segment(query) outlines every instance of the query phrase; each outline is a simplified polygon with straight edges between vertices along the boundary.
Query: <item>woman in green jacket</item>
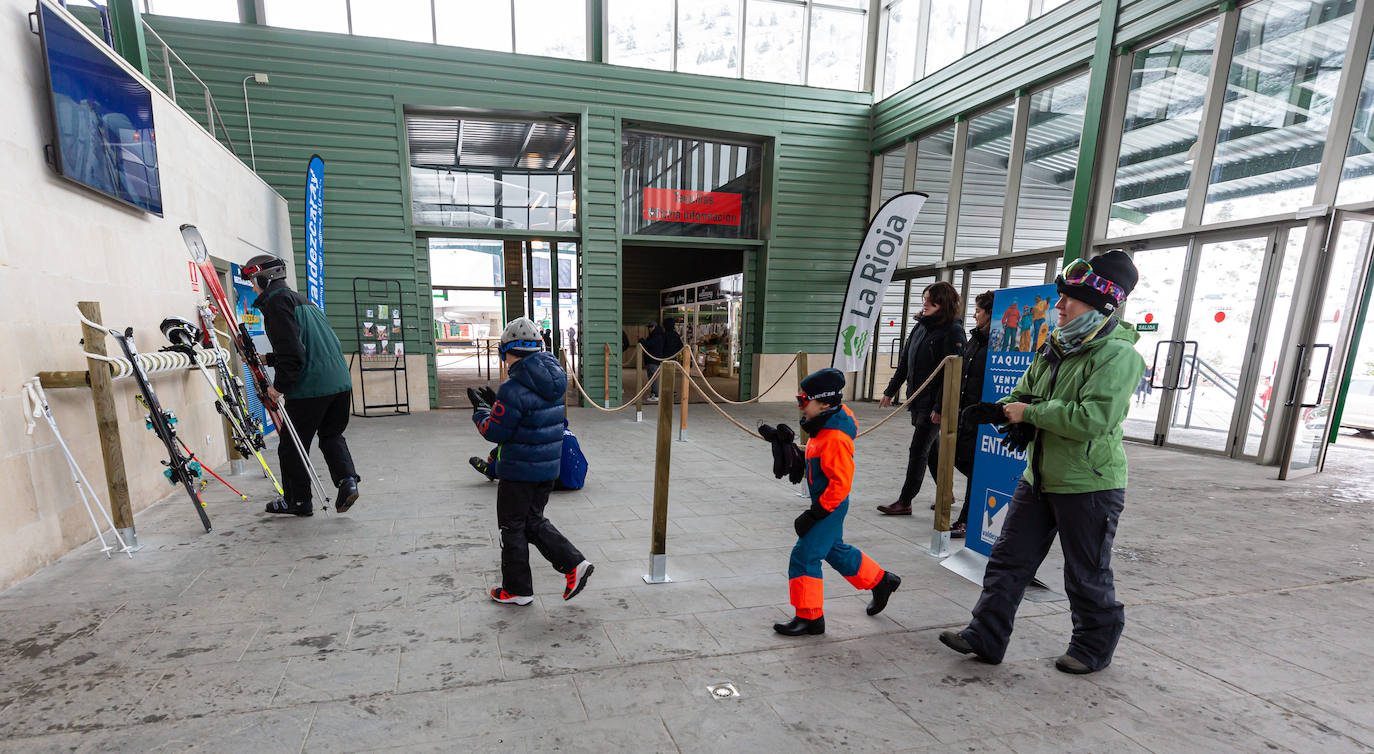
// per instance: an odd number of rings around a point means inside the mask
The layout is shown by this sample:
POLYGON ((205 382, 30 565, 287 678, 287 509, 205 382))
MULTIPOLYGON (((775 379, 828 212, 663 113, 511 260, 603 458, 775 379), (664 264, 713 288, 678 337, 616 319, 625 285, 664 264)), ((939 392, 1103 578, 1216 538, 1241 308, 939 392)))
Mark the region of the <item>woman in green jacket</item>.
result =
POLYGON ((1019 602, 1058 533, 1065 559, 1064 574, 1074 627, 1068 650, 1055 662, 1060 671, 1078 674, 1096 672, 1109 664, 1125 623, 1123 606, 1115 599, 1110 554, 1128 480, 1121 427, 1145 365, 1133 346, 1138 338, 1132 327, 1120 321, 1116 313, 1138 281, 1138 271, 1124 251, 1113 250, 1091 261, 1075 260, 1056 281, 1061 298, 1056 305, 1058 326, 1011 394, 999 403, 1010 437, 1026 444, 1027 468, 1007 511, 1001 535, 991 551, 981 593, 968 628, 942 632, 941 641, 959 652, 975 654, 987 662, 1000 663, 1005 653, 1019 602))

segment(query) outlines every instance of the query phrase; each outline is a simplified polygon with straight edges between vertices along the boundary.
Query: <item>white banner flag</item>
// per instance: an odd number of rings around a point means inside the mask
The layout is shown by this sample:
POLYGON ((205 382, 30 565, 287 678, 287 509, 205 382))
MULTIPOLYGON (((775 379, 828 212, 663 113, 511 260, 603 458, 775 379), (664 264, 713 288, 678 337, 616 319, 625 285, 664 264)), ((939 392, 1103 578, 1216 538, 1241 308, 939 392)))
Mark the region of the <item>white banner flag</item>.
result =
POLYGON ((871 221, 854 263, 838 329, 832 366, 844 372, 862 372, 868 354, 871 336, 881 310, 882 300, 894 271, 902 262, 902 255, 911 226, 928 196, 919 192, 906 192, 893 197, 883 204, 871 221))

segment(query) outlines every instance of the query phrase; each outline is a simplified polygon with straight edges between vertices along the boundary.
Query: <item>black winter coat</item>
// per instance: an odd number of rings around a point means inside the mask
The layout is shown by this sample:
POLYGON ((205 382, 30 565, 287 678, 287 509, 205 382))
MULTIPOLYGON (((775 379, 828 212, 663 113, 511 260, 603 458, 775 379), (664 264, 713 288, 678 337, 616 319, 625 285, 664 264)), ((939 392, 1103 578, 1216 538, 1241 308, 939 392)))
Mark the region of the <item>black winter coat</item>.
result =
MULTIPOLYGON (((909 398, 922 383, 934 372, 945 357, 960 354, 965 342, 962 327, 962 320, 956 319, 943 325, 928 328, 924 317, 918 317, 916 326, 903 347, 902 356, 897 369, 884 392, 885 396, 896 399, 903 383, 907 383, 903 398, 909 398)), ((942 381, 937 379, 908 407, 916 418, 930 412, 940 405, 943 386, 942 381)))

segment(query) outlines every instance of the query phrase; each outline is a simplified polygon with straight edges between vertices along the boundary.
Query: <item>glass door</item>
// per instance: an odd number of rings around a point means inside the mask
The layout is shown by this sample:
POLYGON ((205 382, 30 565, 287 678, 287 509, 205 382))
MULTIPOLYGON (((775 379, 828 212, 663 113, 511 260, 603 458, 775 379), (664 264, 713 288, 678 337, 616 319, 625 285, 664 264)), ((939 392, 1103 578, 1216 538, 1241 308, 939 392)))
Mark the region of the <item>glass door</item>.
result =
POLYGON ((1159 425, 1166 399, 1172 391, 1173 382, 1165 380, 1167 360, 1180 357, 1172 353, 1182 345, 1177 340, 1179 297, 1185 283, 1185 266, 1188 248, 1185 244, 1137 250, 1132 257, 1139 273, 1139 282, 1129 299, 1124 317, 1136 327, 1139 338, 1135 348, 1146 363, 1146 371, 1133 395, 1131 405, 1123 428, 1126 438, 1162 445, 1164 432, 1159 425))
POLYGON ((1344 374, 1364 282, 1369 273, 1371 252, 1374 248, 1374 215, 1338 212, 1325 250, 1311 279, 1314 305, 1298 316, 1301 330, 1290 359, 1296 374, 1283 406, 1288 413, 1289 439, 1283 455, 1280 479, 1291 479, 1319 472, 1323 465, 1333 417, 1332 406, 1340 388, 1340 376, 1344 374))

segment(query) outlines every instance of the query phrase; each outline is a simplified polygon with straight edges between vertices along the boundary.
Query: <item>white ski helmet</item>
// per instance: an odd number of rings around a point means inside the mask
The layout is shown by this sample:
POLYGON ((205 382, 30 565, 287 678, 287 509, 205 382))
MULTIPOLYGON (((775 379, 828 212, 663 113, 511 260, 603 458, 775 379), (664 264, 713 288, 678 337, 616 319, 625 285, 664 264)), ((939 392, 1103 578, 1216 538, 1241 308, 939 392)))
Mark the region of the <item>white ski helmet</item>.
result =
POLYGON ((501 336, 499 350, 502 355, 512 351, 518 352, 522 355, 543 350, 544 345, 541 334, 534 322, 525 317, 519 317, 509 322, 503 331, 501 336))

